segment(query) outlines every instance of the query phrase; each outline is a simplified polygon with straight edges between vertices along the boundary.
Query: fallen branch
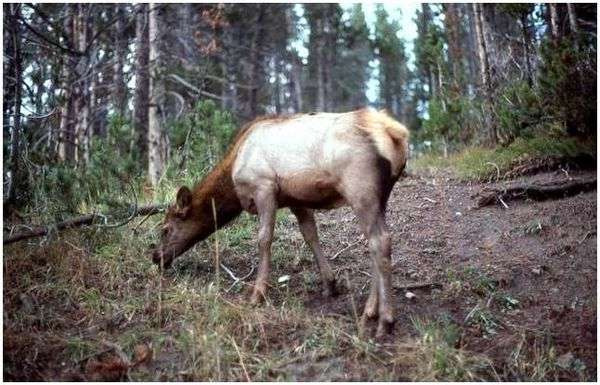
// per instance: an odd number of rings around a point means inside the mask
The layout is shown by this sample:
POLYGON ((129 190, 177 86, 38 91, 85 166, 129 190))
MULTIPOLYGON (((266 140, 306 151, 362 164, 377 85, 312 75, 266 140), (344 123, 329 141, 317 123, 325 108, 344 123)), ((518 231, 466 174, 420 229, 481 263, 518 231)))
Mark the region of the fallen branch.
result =
POLYGON ((498 201, 506 205, 503 201, 522 199, 530 199, 540 201, 550 199, 558 199, 566 197, 573 196, 582 192, 594 191, 597 187, 597 182, 596 178, 590 178, 588 179, 580 180, 567 183, 562 182, 560 183, 555 182, 550 184, 539 185, 531 184, 523 184, 501 189, 497 188, 481 191, 476 195, 480 197, 477 203, 477 208, 493 204, 498 201))
MULTIPOLYGON (((95 213, 93 214, 88 214, 66 220, 50 226, 44 226, 30 227, 23 231, 4 237, 3 242, 5 245, 23 240, 47 235, 52 230, 60 231, 65 229, 79 227, 87 225, 92 225, 98 219, 105 217, 104 215, 95 213)), ((163 211, 165 207, 162 205, 148 205, 140 207, 135 210, 135 215, 153 215, 163 211)))
POLYGON ((407 290, 424 289, 431 288, 442 287, 442 284, 433 282, 426 282, 424 283, 419 283, 409 284, 397 286, 393 286, 394 289, 401 290, 407 290))

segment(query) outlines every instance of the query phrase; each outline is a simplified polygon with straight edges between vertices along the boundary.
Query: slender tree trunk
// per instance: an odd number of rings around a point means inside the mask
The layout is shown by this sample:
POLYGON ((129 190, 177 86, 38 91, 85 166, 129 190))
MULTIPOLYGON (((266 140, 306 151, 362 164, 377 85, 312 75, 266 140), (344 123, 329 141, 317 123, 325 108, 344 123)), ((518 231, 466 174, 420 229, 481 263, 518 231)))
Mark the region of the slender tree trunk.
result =
POLYGON ((151 3, 150 7, 148 28, 149 34, 149 53, 150 75, 149 89, 150 101, 148 112, 148 152, 149 156, 148 163, 148 176, 153 187, 157 185, 164 171, 167 155, 167 143, 166 136, 161 127, 159 119, 159 107, 158 103, 161 90, 159 76, 160 59, 159 52, 160 37, 159 28, 159 9, 157 5, 151 3))
POLYGON ((282 99, 281 90, 281 75, 282 69, 279 54, 276 54, 274 59, 275 61, 275 88, 274 92, 275 96, 275 106, 276 114, 282 114, 282 102, 281 104, 282 99))
POLYGON ((469 30, 467 42, 467 59, 469 71, 469 81, 468 81, 470 92, 474 91, 476 87, 476 80, 479 76, 479 72, 477 61, 476 37, 475 22, 475 18, 473 8, 470 4, 463 4, 468 20, 469 30))
POLYGON ((558 41, 560 37, 559 23, 558 20, 557 4, 555 3, 547 3, 548 8, 549 6, 550 20, 551 34, 553 38, 554 41, 558 41))
POLYGON ((136 78, 133 111, 133 126, 135 132, 133 149, 139 153, 140 159, 145 159, 147 153, 147 149, 149 106, 149 75, 148 71, 149 53, 148 24, 148 5, 140 2, 136 18, 135 64, 135 76, 136 78))
POLYGON ((263 21, 265 13, 265 5, 261 4, 257 4, 258 9, 256 19, 251 46, 250 59, 252 68, 251 71, 251 85, 249 105, 249 115, 255 118, 258 114, 258 97, 260 86, 260 76, 262 60, 263 55, 261 51, 262 47, 264 31, 263 21))
POLYGON ((292 105, 296 113, 302 112, 303 110, 302 80, 302 73, 303 67, 302 63, 299 58, 295 57, 293 59, 291 71, 290 93, 292 96, 292 105))
POLYGON ((124 4, 114 4, 114 17, 116 18, 116 22, 114 30, 114 36, 115 48, 113 52, 114 54, 113 79, 113 105, 116 112, 122 117, 125 115, 126 107, 126 99, 127 95, 123 72, 124 62, 127 52, 127 42, 125 38, 125 23, 124 4))
POLYGON ((473 8, 475 16, 475 26, 477 37, 479 61, 481 74, 481 80, 484 96, 486 101, 484 104, 484 120, 488 130, 489 136, 489 141, 491 145, 495 145, 497 142, 497 135, 495 126, 492 117, 491 107, 492 103, 492 91, 490 87, 490 77, 488 59, 486 48, 486 42, 484 36, 485 20, 482 14, 482 4, 473 3, 473 8))
POLYGON ((324 67, 325 66, 324 53, 323 19, 319 18, 317 21, 316 40, 316 56, 317 86, 316 93, 317 91, 316 100, 316 111, 320 112, 325 111, 325 90, 324 67))
POLYGON ((523 12, 520 19, 522 29, 523 45, 524 62, 525 62, 527 82, 530 87, 534 86, 533 85, 533 78, 532 71, 530 63, 530 55, 529 51, 530 39, 529 33, 528 12, 523 12))
POLYGON ((567 3, 567 9, 569 21, 570 31, 571 29, 572 40, 575 46, 576 50, 578 50, 579 46, 578 35, 579 37, 579 29, 577 21, 576 11, 573 3, 567 3))
POLYGON ((458 4, 448 3, 444 3, 443 6, 445 18, 444 21, 444 27, 447 33, 448 41, 448 49, 450 65, 450 78, 449 83, 453 85, 453 89, 458 92, 459 89, 462 84, 462 49, 459 29, 461 24, 458 15, 458 4))
MULTIPOLYGON (((49 101, 55 106, 57 102, 57 98, 55 96, 55 92, 56 88, 60 88, 61 86, 60 76, 62 72, 62 60, 59 58, 54 58, 54 60, 49 63, 49 68, 51 73, 52 85, 49 92, 50 97, 49 101)), ((58 149, 60 134, 60 120, 59 123, 59 128, 55 127, 55 124, 50 124, 46 125, 48 129, 46 146, 48 149, 49 158, 55 160, 58 154, 58 149)))
MULTIPOLYGON (((61 109, 61 119, 59 137, 59 159, 68 162, 73 161, 75 156, 74 113, 74 98, 73 91, 74 75, 73 68, 76 68, 76 60, 69 55, 64 57, 62 71, 63 87, 63 105, 61 109)), ((65 4, 66 10, 66 14, 63 26, 64 34, 74 42, 73 14, 74 4, 65 4)))
POLYGON ((326 8, 326 12, 324 20, 324 33, 323 70, 324 92, 324 111, 332 111, 336 108, 334 94, 333 90, 334 76, 333 70, 335 66, 336 54, 336 40, 337 38, 336 27, 333 23, 336 4, 328 4, 326 8))
MULTIPOLYGON (((428 95, 430 99, 437 95, 436 84, 436 78, 434 72, 433 65, 427 65, 426 71, 428 87, 428 95)), ((422 24, 424 25, 421 26, 422 30, 421 34, 426 35, 428 34, 429 26, 432 22, 432 15, 431 10, 428 3, 421 3, 422 11, 422 18, 423 16, 422 24)))
POLYGON ((9 9, 11 44, 13 49, 12 56, 12 71, 14 89, 13 94, 11 141, 11 161, 10 168, 11 172, 7 203, 14 204, 18 202, 18 192, 24 184, 25 180, 24 171, 21 163, 21 143, 22 139, 21 132, 21 113, 22 91, 22 63, 21 40, 21 35, 19 19, 21 14, 21 4, 14 3, 9 5, 9 9))
MULTIPOLYGON (((80 164, 86 164, 89 159, 89 143, 88 139, 89 125, 89 115, 88 86, 89 82, 86 72, 89 61, 87 57, 79 59, 85 65, 78 65, 81 69, 81 73, 75 87, 77 89, 76 110, 76 121, 75 134, 77 146, 76 151, 76 161, 80 164)), ((90 24, 87 19, 88 13, 88 8, 92 4, 78 4, 78 12, 76 20, 76 26, 77 46, 79 51, 83 53, 86 49, 89 32, 88 29, 90 24)))

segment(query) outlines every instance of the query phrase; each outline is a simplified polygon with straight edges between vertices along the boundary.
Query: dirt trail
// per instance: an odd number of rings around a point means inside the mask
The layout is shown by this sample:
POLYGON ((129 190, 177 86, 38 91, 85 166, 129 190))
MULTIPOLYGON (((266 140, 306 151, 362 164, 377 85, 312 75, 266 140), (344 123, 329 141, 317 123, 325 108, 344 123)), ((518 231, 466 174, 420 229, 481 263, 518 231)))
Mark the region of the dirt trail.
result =
MULTIPOLYGON (((409 301, 402 290, 396 290, 396 308, 399 318, 393 340, 401 341, 404 334, 410 333, 411 318, 437 319, 447 317, 468 330, 462 337, 463 348, 505 361, 523 338, 529 338, 529 334, 551 338, 558 356, 571 354, 584 362, 590 374, 595 378, 596 368, 596 254, 596 217, 597 197, 595 191, 563 199, 540 202, 510 202, 508 210, 498 205, 474 210, 475 200, 470 197, 482 188, 483 184, 459 182, 447 174, 442 173, 426 177, 412 176, 402 180, 394 188, 388 207, 387 221, 393 236, 393 286, 417 283, 437 283, 441 288, 411 290, 417 297, 409 301), (478 306, 489 310, 494 315, 490 324, 465 321, 478 306), (508 306, 490 304, 492 293, 508 301, 508 306)), ((319 213, 320 233, 326 251, 331 256, 361 237, 356 221, 349 209, 319 213)), ((354 291, 362 288, 359 306, 365 303, 368 286, 369 258, 364 242, 339 255, 333 263, 336 272, 348 269, 354 291)), ((305 303, 321 312, 348 312, 347 300, 337 304, 314 297, 305 303)), ((503 183, 540 182, 567 178, 563 173, 546 173, 503 183)), ((578 173, 569 177, 591 177, 592 173, 578 173)))

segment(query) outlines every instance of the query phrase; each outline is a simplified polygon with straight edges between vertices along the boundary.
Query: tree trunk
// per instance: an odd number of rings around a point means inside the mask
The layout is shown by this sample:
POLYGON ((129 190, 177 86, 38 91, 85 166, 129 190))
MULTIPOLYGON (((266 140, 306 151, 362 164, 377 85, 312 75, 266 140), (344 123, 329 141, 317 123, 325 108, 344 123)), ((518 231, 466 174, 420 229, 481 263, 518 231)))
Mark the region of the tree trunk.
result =
POLYGON ((463 4, 468 20, 469 30, 467 42, 467 57, 469 72, 469 79, 468 83, 470 92, 473 92, 476 86, 476 80, 474 80, 478 78, 479 71, 477 61, 477 51, 476 47, 477 45, 475 25, 475 18, 473 8, 470 4, 463 4))
POLYGON ((274 94, 275 110, 278 115, 282 113, 282 109, 281 80, 282 71, 281 60, 278 53, 274 56, 275 66, 275 85, 274 94))
POLYGON ((9 5, 9 12, 11 45, 13 49, 12 56, 12 73, 13 79, 12 83, 14 86, 12 93, 13 97, 12 114, 11 147, 10 181, 7 200, 7 204, 15 204, 18 200, 18 193, 25 182, 23 168, 21 164, 21 119, 22 85, 22 63, 21 40, 21 34, 19 21, 21 13, 21 5, 13 3, 9 5))
POLYGON ((292 96, 292 105, 294 109, 294 112, 299 113, 303 111, 302 79, 303 64, 299 58, 294 54, 291 71, 290 93, 292 96))
POLYGON ((334 67, 335 69, 337 31, 334 22, 336 4, 327 4, 323 28, 324 37, 323 56, 323 71, 324 93, 324 111, 333 111, 337 107, 335 104, 335 98, 333 90, 334 76, 334 67))
MULTIPOLYGON (((63 105, 61 109, 61 119, 59 137, 59 160, 69 162, 74 161, 75 153, 74 116, 74 98, 73 91, 74 75, 73 68, 76 68, 76 60, 70 55, 64 55, 62 71, 63 85, 63 105)), ((66 14, 63 25, 64 33, 69 39, 74 40, 73 15, 74 4, 65 4, 66 10, 66 14)))
POLYGON ((136 78, 133 111, 133 126, 135 134, 133 147, 140 156, 140 159, 145 159, 147 153, 147 149, 149 106, 149 75, 148 71, 149 53, 148 24, 148 5, 140 2, 136 18, 135 64, 135 76, 136 78))
POLYGON ((323 26, 323 22, 322 18, 319 18, 316 23, 317 27, 315 33, 317 41, 316 42, 316 67, 317 75, 316 104, 315 108, 317 112, 321 112, 325 110, 325 97, 324 62, 324 47, 323 26))
POLYGON ((251 46, 250 58, 251 68, 251 75, 250 79, 251 85, 249 104, 249 115, 253 118, 258 115, 258 102, 259 90, 262 82, 260 78, 262 63, 262 59, 263 55, 261 51, 262 48, 264 31, 263 21, 265 13, 265 5, 261 4, 256 4, 256 7, 258 7, 251 46))
POLYGON ((558 19, 557 4, 555 3, 548 3, 547 5, 549 8, 550 17, 550 21, 551 35, 554 41, 558 41, 560 38, 560 32, 558 19))
POLYGON ((462 83, 462 51, 460 33, 459 29, 461 25, 457 10, 458 4, 444 3, 443 6, 445 18, 444 21, 444 25, 447 35, 449 60, 450 62, 450 82, 453 86, 453 90, 458 91, 462 83))
POLYGON ((575 8, 573 4, 571 3, 567 3, 567 9, 569 21, 569 24, 571 32, 572 40, 577 51, 579 47, 578 37, 579 35, 579 30, 577 22, 577 18, 575 8))
POLYGON ((167 141, 166 136, 161 127, 159 119, 159 106, 158 104, 161 90, 159 76, 160 61, 159 50, 160 41, 159 32, 159 9, 157 5, 151 4, 148 16, 150 77, 149 88, 150 102, 148 110, 148 174, 152 187, 156 187, 163 173, 166 162, 167 141))
MULTIPOLYGON (((425 36, 429 33, 429 25, 433 22, 432 17, 431 10, 428 3, 421 3, 422 11, 422 17, 423 17, 421 29, 421 34, 425 36)), ((432 65, 427 65, 426 71, 425 69, 428 86, 428 93, 429 99, 433 98, 437 94, 436 85, 436 78, 434 74, 434 70, 432 65)))
MULTIPOLYGON (((89 64, 88 57, 81 57, 77 67, 81 72, 76 87, 77 92, 76 105, 76 117, 75 136, 77 145, 76 152, 76 161, 80 164, 86 164, 89 159, 89 142, 88 138, 89 126, 89 114, 90 116, 88 97, 88 85, 87 68, 89 64)), ((86 49, 89 32, 88 29, 90 24, 87 19, 88 13, 88 8, 92 4, 78 4, 78 12, 76 20, 76 24, 75 35, 77 38, 76 42, 78 50, 83 53, 86 49)))
POLYGON ((522 29, 523 45, 523 52, 526 71, 527 82, 530 88, 533 86, 533 76, 529 57, 530 55, 529 51, 530 39, 529 32, 528 13, 526 12, 522 12, 520 20, 522 29))
POLYGON ((123 72, 124 62, 127 52, 127 42, 125 38, 124 4, 114 4, 114 17, 116 18, 116 22, 114 30, 114 36, 115 48, 113 51, 114 58, 113 75, 113 105, 116 112, 122 117, 125 115, 126 107, 126 99, 127 95, 123 72))
POLYGON ((473 3, 473 7, 475 18, 475 26, 477 37, 479 62, 480 62, 481 81, 486 103, 484 103, 484 120, 488 130, 489 136, 489 141, 491 145, 495 145, 497 142, 497 135, 495 126, 491 114, 492 98, 492 91, 490 85, 490 78, 488 56, 486 49, 486 42, 484 36, 485 20, 482 14, 482 4, 473 3))

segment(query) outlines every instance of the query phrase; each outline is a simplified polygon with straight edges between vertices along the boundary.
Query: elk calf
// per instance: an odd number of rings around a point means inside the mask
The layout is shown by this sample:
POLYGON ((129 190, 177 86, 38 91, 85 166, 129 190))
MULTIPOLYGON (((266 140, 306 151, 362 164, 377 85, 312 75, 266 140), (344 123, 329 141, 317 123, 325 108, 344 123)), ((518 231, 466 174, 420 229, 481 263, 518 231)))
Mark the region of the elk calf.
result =
POLYGON ((227 155, 206 178, 191 191, 185 186, 178 191, 176 202, 167 212, 162 230, 161 245, 152 251, 153 260, 168 267, 176 257, 236 217, 244 210, 259 215, 258 245, 260 260, 258 272, 251 297, 251 302, 257 302, 266 295, 276 210, 288 206, 298 220, 302 235, 312 250, 320 272, 326 294, 333 294, 335 286, 334 274, 320 247, 313 211, 350 205, 357 217, 367 239, 372 262, 372 281, 364 312, 367 317, 379 317, 378 334, 382 334, 394 322, 391 302, 391 238, 384 219, 386 205, 391 189, 405 167, 408 153, 408 129, 382 112, 364 109, 353 112, 305 114, 288 117, 261 118, 245 126, 236 137, 227 155), (217 223, 214 223, 212 205, 214 199, 217 223))

